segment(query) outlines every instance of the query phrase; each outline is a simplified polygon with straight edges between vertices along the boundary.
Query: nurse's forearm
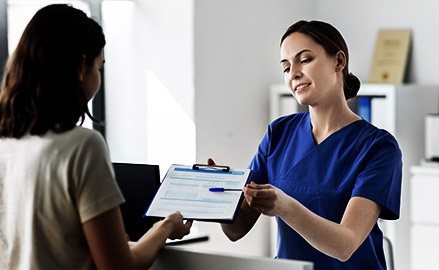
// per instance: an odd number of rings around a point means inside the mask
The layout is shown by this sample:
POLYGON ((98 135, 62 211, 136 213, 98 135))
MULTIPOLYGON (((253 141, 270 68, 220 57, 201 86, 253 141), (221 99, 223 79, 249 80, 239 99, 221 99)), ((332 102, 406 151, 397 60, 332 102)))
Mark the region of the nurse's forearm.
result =
POLYGON ((221 227, 224 233, 229 239, 230 240, 234 242, 240 239, 244 236, 246 235, 249 230, 246 229, 245 222, 243 218, 241 213, 238 213, 234 224, 221 224, 221 227))
POLYGON ((226 236, 232 241, 237 241, 243 237, 249 232, 256 222, 260 215, 260 213, 253 209, 249 207, 245 200, 244 200, 238 213, 234 223, 232 224, 221 224, 222 229, 226 236))
POLYGON ((319 216, 310 211, 296 200, 291 197, 280 216, 287 224, 304 238, 307 242, 320 251, 325 254, 341 261, 347 261, 358 248, 370 232, 374 225, 381 209, 377 204, 364 198, 354 197, 350 201, 340 224, 330 221, 319 216))

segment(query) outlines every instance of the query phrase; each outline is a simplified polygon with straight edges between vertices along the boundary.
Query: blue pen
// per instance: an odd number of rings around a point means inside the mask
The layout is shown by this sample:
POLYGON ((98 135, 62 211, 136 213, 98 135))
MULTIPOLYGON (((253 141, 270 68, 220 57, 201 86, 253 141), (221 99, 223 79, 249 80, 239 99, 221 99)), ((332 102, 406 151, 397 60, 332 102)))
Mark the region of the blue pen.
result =
POLYGON ((241 191, 242 193, 242 189, 235 189, 219 188, 209 188, 209 191, 213 192, 217 192, 232 191, 241 191))

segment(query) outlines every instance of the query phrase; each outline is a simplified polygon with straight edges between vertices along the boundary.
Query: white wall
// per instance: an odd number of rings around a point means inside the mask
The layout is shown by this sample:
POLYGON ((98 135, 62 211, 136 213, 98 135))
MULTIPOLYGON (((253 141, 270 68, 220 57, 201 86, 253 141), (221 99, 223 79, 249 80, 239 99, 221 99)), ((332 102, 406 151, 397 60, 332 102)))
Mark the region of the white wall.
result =
POLYGON ((107 40, 105 51, 106 64, 105 64, 107 139, 112 161, 125 162, 159 164, 162 176, 172 163, 186 164, 195 162, 194 86, 193 53, 193 0, 139 0, 135 1, 103 1, 103 25, 107 40))
POLYGON ((269 101, 268 88, 270 84, 282 81, 282 74, 280 65, 279 47, 280 37, 290 24, 299 19, 312 17, 315 12, 315 1, 295 0, 278 0, 274 1, 256 0, 195 0, 195 91, 197 142, 197 162, 205 162, 208 157, 212 157, 220 164, 228 164, 235 167, 247 167, 267 127, 269 115, 269 101))
POLYGON ((378 30, 382 28, 407 28, 412 29, 412 55, 409 62, 408 72, 409 82, 423 84, 439 84, 439 72, 436 64, 439 60, 439 15, 439 1, 433 0, 421 0, 417 1, 401 0, 392 0, 382 1, 378 0, 362 1, 336 0, 317 0, 317 9, 318 19, 326 20, 336 26, 344 36, 350 49, 351 57, 351 70, 358 75, 362 82, 367 82, 373 57, 378 30))

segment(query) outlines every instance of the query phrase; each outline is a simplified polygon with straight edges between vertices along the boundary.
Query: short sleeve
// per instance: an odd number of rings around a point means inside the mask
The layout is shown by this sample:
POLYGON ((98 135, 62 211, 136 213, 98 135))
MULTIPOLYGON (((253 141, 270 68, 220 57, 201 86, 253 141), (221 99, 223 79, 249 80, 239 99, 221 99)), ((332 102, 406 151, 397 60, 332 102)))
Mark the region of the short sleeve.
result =
POLYGON ((109 156, 107 147, 105 142, 101 135, 96 132, 92 132, 84 141, 78 150, 75 160, 72 173, 76 186, 74 194, 81 222, 83 223, 119 205, 124 202, 123 196, 115 180, 114 173, 109 156))
POLYGON ((399 219, 400 209, 401 188, 402 180, 402 155, 399 147, 394 137, 388 133, 377 140, 369 149, 366 156, 364 168, 358 176, 354 185, 352 193, 352 197, 357 196, 367 198, 374 201, 383 207, 379 218, 391 220, 399 219))
POLYGON ((270 135, 270 127, 266 132, 261 142, 258 147, 258 151, 253 158, 248 168, 252 170, 251 179, 254 182, 258 184, 268 184, 267 163, 267 157, 269 149, 270 135))

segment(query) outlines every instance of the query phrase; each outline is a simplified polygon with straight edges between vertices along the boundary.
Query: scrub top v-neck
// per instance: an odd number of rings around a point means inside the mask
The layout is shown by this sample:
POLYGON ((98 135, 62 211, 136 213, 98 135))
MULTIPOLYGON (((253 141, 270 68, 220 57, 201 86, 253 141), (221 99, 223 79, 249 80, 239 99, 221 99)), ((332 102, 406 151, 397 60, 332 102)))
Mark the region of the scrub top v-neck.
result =
MULTIPOLYGON (((249 167, 253 172, 252 181, 261 184, 269 183, 279 188, 318 215, 334 222, 340 222, 350 198, 357 196, 369 199, 382 206, 381 219, 399 219, 402 171, 401 151, 395 138, 385 130, 379 129, 364 120, 358 120, 338 130, 317 145, 313 138, 309 113, 301 113, 282 117, 270 124, 249 167)), ((386 269, 383 248, 383 235, 377 223, 363 243, 347 262, 341 262, 322 253, 310 245, 298 234, 278 217, 278 258, 314 261, 314 269, 386 269)))

